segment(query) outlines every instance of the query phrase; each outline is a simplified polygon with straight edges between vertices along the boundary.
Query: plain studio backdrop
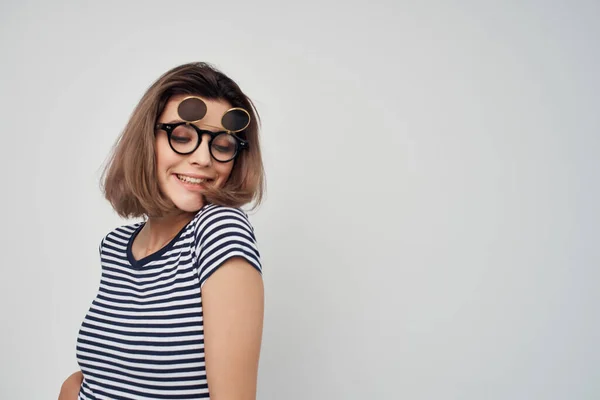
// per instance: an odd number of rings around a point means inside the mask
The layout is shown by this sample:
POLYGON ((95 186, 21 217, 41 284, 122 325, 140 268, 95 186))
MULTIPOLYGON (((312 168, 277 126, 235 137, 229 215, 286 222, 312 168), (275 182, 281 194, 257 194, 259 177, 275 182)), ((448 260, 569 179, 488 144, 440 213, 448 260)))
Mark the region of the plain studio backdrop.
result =
POLYGON ((257 104, 263 123, 262 140, 269 192, 263 207, 251 213, 263 259, 266 290, 265 325, 259 377, 258 400, 433 399, 600 399, 600 255, 599 248, 600 60, 600 5, 594 1, 517 1, 205 2, 48 2, 36 0, 0 4, 0 93, 2 208, 2 273, 0 283, 0 399, 54 399, 63 380, 77 369, 75 347, 78 328, 99 287, 98 244, 108 230, 128 222, 118 218, 99 191, 99 178, 107 155, 145 89, 166 70, 188 61, 209 61, 234 78, 257 104))

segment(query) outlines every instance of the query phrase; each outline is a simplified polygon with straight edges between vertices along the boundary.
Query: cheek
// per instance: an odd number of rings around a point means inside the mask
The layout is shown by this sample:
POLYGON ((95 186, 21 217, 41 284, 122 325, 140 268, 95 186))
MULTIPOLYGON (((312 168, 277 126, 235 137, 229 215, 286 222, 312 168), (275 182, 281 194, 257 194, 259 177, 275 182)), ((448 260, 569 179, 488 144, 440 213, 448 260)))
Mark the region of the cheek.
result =
POLYGON ((216 168, 219 178, 219 186, 223 186, 228 179, 232 171, 233 167, 233 163, 229 163, 225 164, 220 163, 219 165, 215 165, 215 170, 216 168))
POLYGON ((160 175, 166 169, 178 162, 177 154, 172 151, 169 146, 167 141, 157 138, 155 145, 155 159, 157 167, 157 171, 160 175))

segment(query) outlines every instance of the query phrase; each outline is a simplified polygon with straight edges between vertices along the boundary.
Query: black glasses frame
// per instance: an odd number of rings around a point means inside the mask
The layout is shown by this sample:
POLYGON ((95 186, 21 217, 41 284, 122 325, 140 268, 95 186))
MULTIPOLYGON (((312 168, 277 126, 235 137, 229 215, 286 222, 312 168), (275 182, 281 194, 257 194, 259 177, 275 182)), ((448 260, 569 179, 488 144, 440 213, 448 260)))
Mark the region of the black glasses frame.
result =
POLYGON ((215 132, 207 130, 202 130, 195 125, 188 122, 168 123, 157 123, 155 128, 159 130, 163 130, 167 133, 169 145, 174 152, 181 155, 187 155, 195 152, 202 142, 202 136, 207 133, 210 137, 208 144, 210 154, 212 158, 219 162, 228 162, 236 158, 241 150, 248 149, 249 145, 248 142, 240 138, 236 135, 228 131, 221 131, 215 132), (197 141, 193 149, 188 152, 181 152, 176 150, 171 141, 172 134, 175 128, 176 128, 182 125, 187 125, 192 127, 197 133, 197 141), (218 136, 223 134, 231 136, 236 140, 236 147, 234 155, 230 158, 226 160, 221 160, 215 157, 212 151, 212 141, 218 136))

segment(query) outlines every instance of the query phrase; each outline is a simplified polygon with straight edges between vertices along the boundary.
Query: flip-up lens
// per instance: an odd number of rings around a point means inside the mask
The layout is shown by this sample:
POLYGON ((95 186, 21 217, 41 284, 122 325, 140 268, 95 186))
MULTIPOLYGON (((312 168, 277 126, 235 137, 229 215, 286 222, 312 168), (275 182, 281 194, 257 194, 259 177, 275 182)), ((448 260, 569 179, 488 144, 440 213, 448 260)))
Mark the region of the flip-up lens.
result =
POLYGON ((191 97, 186 99, 185 99, 179 104, 178 109, 178 113, 181 119, 187 122, 195 122, 201 120, 205 116, 207 111, 207 107, 205 103, 202 99, 195 97, 191 97))
POLYGON ((222 118, 221 123, 226 130, 230 132, 238 132, 246 129, 250 122, 250 117, 249 113, 245 110, 240 108, 232 108, 225 113, 222 118))

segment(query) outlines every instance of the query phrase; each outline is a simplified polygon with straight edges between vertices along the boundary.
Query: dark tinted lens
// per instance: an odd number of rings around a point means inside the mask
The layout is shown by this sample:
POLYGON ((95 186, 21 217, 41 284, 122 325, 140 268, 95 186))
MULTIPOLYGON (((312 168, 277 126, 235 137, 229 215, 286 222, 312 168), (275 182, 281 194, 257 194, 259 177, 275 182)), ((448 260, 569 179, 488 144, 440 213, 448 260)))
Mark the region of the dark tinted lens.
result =
POLYGON ((244 129, 248 126, 250 121, 250 117, 248 113, 244 110, 240 109, 231 109, 224 114, 221 122, 223 127, 227 130, 233 132, 238 132, 244 129))
POLYGON ((195 130, 191 126, 187 125, 180 125, 174 129, 171 135, 170 140, 171 145, 177 152, 182 153, 188 153, 194 150, 197 144, 198 136, 195 130))
POLYGON ((188 122, 193 122, 197 121, 201 119, 205 116, 207 111, 207 107, 205 103, 201 99, 197 98, 189 98, 184 100, 179 104, 178 109, 178 113, 181 119, 188 122))
POLYGON ((232 135, 228 134, 218 134, 213 140, 211 144, 211 151, 214 158, 220 161, 228 161, 232 159, 236 155, 237 149, 237 143, 235 139, 232 135))

